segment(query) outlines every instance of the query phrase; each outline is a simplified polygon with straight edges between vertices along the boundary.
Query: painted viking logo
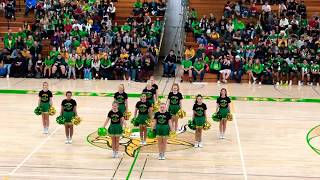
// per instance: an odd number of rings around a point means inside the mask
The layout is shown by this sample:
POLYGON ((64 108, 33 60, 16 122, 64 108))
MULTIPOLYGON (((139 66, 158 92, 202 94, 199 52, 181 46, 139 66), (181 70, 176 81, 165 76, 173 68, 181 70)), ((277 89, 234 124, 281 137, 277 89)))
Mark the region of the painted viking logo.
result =
MULTIPOLYGON (((177 137, 173 139, 171 138, 168 139, 167 151, 169 152, 171 151, 175 151, 187 149, 194 147, 192 141, 195 133, 187 131, 187 125, 182 126, 183 131, 178 134, 177 137)), ((120 145, 119 150, 125 152, 129 157, 134 157, 140 146, 140 135, 139 128, 134 128, 133 127, 132 132, 129 136, 125 134, 124 133, 122 137, 120 137, 120 145)), ((87 136, 87 140, 91 145, 105 149, 112 149, 111 143, 112 145, 111 137, 109 136, 98 136, 97 132, 93 132, 87 136)), ((151 139, 147 138, 147 145, 143 146, 140 151, 140 153, 157 153, 158 151, 157 139, 151 139)))
POLYGON ((43 101, 48 101, 49 99, 48 94, 42 94, 41 99, 43 101))
POLYGON ((66 103, 65 105, 65 109, 69 111, 72 110, 73 107, 71 103, 66 103))

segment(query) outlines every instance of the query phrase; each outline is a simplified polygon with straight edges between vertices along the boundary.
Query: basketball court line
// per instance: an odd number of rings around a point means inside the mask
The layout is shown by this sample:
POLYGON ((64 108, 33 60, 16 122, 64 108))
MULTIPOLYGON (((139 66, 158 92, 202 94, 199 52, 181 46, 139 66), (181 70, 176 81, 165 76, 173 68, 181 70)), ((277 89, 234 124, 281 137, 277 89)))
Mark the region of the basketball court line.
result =
MULTIPOLYGON (((233 115, 233 119, 236 132, 238 148, 239 148, 240 157, 241 163, 244 179, 244 180, 248 180, 247 172, 244 160, 243 152, 241 144, 240 136, 238 127, 236 115, 234 113, 233 115)), ((231 103, 230 106, 231 113, 235 112, 235 108, 233 103, 231 103)), ((227 88, 231 95, 231 93, 232 93, 229 87, 229 86, 228 84, 227 88)))
POLYGON ((37 146, 36 147, 26 158, 15 167, 16 168, 12 170, 8 175, 14 175, 15 172, 22 166, 23 166, 23 164, 31 158, 33 154, 35 154, 49 139, 63 126, 57 126, 53 132, 45 139, 37 146))
MULTIPOLYGON (((263 97, 243 96, 228 96, 232 99, 230 100, 241 101, 246 101, 267 102, 291 102, 296 103, 294 102, 311 103, 320 103, 320 98, 297 98, 267 97, 263 97)), ((113 97, 115 93, 110 93, 90 92, 86 92, 74 91, 72 96, 81 96, 102 97, 113 97)), ((29 94, 31 95, 38 94, 38 90, 20 90, 4 89, 0 89, 0 94, 29 94)), ((58 96, 64 96, 66 92, 62 91, 52 91, 53 95, 58 96)), ((203 99, 208 100, 215 100, 219 97, 217 96, 203 96, 203 99)), ((128 92, 128 97, 133 98, 139 98, 141 94, 129 93, 128 92)), ((183 95, 184 100, 185 99, 195 99, 195 95, 183 95)), ((167 98, 167 96, 159 95, 159 98, 167 98)))

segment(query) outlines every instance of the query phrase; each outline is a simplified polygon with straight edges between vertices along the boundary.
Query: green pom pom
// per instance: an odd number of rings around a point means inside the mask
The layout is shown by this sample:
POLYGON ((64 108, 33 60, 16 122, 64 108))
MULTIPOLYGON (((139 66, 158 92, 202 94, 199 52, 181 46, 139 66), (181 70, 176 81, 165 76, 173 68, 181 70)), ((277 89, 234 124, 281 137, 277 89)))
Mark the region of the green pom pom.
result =
POLYGON ((131 121, 131 122, 133 125, 134 126, 139 126, 139 122, 137 118, 133 118, 131 121))
POLYGON ((195 124, 193 120, 189 120, 188 122, 188 126, 191 130, 195 130, 196 129, 195 124))
POLYGON ((102 127, 98 128, 98 135, 101 136, 106 136, 107 134, 107 129, 105 127, 102 127))
POLYGON ((34 111, 35 115, 41 115, 42 114, 42 110, 41 107, 37 106, 39 107, 36 107, 34 111))
POLYGON ((147 136, 149 139, 153 139, 157 137, 156 136, 155 130, 151 129, 148 129, 147 136))
POLYGON ((65 122, 65 117, 61 116, 59 116, 56 118, 56 122, 60 125, 64 124, 65 122))
POLYGON ((219 114, 215 113, 211 115, 213 116, 211 117, 213 121, 218 122, 221 120, 221 116, 219 114))

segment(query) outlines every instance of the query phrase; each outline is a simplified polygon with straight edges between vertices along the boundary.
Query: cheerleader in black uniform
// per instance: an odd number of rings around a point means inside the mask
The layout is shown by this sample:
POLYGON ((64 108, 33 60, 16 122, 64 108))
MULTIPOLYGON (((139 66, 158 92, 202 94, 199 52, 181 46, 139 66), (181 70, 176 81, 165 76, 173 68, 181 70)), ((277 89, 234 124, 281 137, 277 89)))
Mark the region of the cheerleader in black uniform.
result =
POLYGON ((201 148, 203 147, 202 142, 202 130, 207 118, 206 115, 207 105, 202 102, 203 100, 202 95, 198 94, 200 95, 197 95, 195 103, 193 107, 193 120, 196 126, 195 138, 195 142, 194 147, 197 148, 201 148))
POLYGON ((227 118, 228 114, 230 113, 230 109, 229 105, 231 102, 230 98, 227 95, 227 90, 224 88, 223 87, 220 91, 220 96, 217 100, 217 105, 216 112, 220 120, 219 128, 220 134, 220 139, 224 139, 225 138, 224 135, 226 130, 227 118))
POLYGON ((178 84, 174 84, 172 87, 172 89, 168 96, 168 110, 172 116, 172 124, 175 131, 179 130, 178 129, 178 119, 179 117, 177 115, 178 111, 182 108, 182 101, 183 97, 181 93, 179 91, 179 86, 178 84))
POLYGON ((61 104, 61 109, 60 116, 63 116, 65 119, 65 129, 66 139, 65 143, 67 144, 71 144, 72 142, 73 130, 73 126, 72 121, 73 117, 77 116, 77 104, 75 100, 73 99, 72 98, 72 93, 71 91, 67 91, 66 94, 66 99, 63 100, 61 104))
POLYGON ((48 127, 49 129, 49 110, 52 105, 52 98, 53 96, 51 91, 49 90, 48 89, 48 84, 47 82, 43 82, 43 90, 40 91, 38 97, 39 95, 38 107, 40 107, 42 112, 42 118, 43 128, 43 132, 44 134, 48 134, 49 132, 48 127))

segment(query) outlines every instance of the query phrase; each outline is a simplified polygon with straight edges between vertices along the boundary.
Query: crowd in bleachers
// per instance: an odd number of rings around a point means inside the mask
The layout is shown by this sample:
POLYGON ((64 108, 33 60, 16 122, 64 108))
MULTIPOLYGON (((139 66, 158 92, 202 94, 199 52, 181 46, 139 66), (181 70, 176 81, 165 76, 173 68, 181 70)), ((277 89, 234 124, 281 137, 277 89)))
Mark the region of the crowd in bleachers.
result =
POLYGON ((141 3, 139 0, 132 5, 132 16, 128 17, 124 24, 117 25, 117 11, 115 2, 90 0, 86 1, 82 0, 78 1, 39 0, 35 2, 32 0, 26 0, 26 7, 25 16, 30 16, 29 12, 34 10, 34 23, 26 23, 18 32, 14 33, 10 31, 4 36, 4 43, 5 47, 2 51, 0 57, 0 76, 7 77, 67 78, 70 79, 82 78, 86 80, 93 79, 129 79, 137 81, 143 80, 152 74, 158 58, 160 40, 162 29, 162 19, 159 17, 164 15, 166 7, 165 2, 152 0, 141 3), (50 41, 50 51, 47 53, 43 52, 44 41, 50 41))
POLYGON ((201 82, 207 72, 217 74, 218 82, 227 82, 230 78, 240 83, 245 72, 249 75, 249 83, 278 84, 291 84, 295 79, 300 84, 319 85, 320 67, 320 43, 319 34, 320 24, 319 17, 315 16, 308 19, 307 12, 307 8, 303 1, 289 0, 287 1, 271 1, 276 4, 277 10, 273 10, 268 1, 258 2, 264 4, 257 9, 256 1, 238 1, 234 3, 227 2, 223 10, 225 14, 218 20, 212 13, 208 16, 198 17, 196 9, 190 9, 187 21, 185 27, 186 32, 192 32, 198 47, 186 47, 184 60, 182 62, 184 74, 190 78, 190 81, 196 80, 199 75, 201 82))

